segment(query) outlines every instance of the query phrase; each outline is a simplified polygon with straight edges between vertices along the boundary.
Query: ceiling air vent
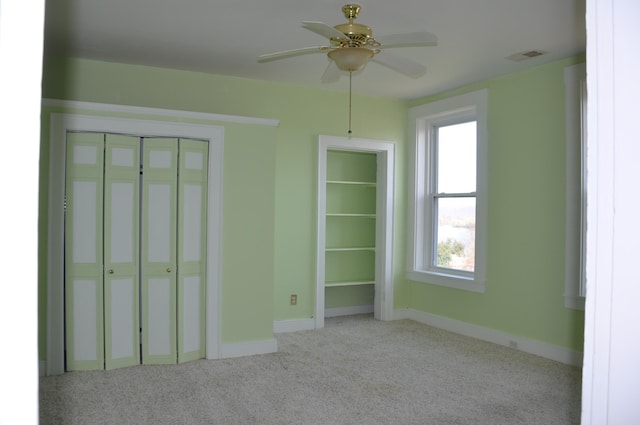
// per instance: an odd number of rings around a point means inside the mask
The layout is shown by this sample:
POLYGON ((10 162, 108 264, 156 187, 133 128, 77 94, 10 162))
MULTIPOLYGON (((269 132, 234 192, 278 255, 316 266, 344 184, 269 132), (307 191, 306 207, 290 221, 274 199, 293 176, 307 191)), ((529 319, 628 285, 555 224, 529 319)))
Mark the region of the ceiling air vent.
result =
POLYGON ((507 59, 515 61, 521 61, 529 59, 546 54, 547 52, 540 50, 530 50, 528 51, 522 52, 511 55, 507 57, 507 59))

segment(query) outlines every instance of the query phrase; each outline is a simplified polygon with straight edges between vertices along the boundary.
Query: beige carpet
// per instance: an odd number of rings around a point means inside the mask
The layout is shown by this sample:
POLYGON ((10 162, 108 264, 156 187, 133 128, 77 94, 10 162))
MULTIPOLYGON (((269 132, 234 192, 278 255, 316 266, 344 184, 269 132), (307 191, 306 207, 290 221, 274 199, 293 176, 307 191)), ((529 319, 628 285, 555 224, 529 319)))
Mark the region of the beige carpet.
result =
POLYGON ((508 425, 523 424, 558 425, 579 424, 581 387, 579 369, 507 348, 442 331, 411 321, 379 322, 366 315, 327 319, 325 329, 278 335, 279 353, 213 361, 202 360, 182 365, 160 366, 140 366, 110 371, 76 372, 40 379, 40 424, 181 424, 440 424, 508 425))

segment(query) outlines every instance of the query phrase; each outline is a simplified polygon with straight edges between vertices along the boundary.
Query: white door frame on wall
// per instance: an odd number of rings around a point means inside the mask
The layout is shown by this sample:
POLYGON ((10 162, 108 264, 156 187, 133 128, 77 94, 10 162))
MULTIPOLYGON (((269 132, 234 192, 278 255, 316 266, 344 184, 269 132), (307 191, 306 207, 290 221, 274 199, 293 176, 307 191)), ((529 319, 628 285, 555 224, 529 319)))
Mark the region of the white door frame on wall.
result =
POLYGON ((207 244, 206 329, 206 359, 215 359, 220 357, 221 256, 223 152, 224 127, 217 125, 189 124, 178 122, 59 113, 51 113, 50 125, 49 216, 47 258, 47 375, 64 373, 64 189, 66 135, 68 131, 84 131, 127 134, 139 136, 181 137, 204 140, 209 143, 208 183, 207 244))
POLYGON ((374 311, 374 317, 379 320, 393 320, 393 238, 394 182, 395 146, 392 142, 375 140, 321 135, 319 139, 318 172, 318 213, 317 226, 316 297, 315 328, 324 328, 325 310, 325 244, 326 182, 327 151, 331 149, 358 152, 373 153, 377 154, 376 239, 376 273, 374 311))

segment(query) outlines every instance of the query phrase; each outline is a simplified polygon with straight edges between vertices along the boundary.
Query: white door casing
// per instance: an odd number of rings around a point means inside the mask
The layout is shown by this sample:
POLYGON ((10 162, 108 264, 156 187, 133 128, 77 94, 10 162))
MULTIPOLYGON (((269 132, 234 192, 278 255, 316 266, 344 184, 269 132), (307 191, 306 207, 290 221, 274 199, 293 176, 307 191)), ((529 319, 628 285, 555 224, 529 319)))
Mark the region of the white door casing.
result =
POLYGON ((48 278, 47 315, 47 375, 64 373, 64 210, 66 139, 67 133, 75 131, 90 132, 117 133, 138 136, 179 137, 202 140, 208 143, 207 173, 209 178, 207 193, 206 277, 206 298, 204 304, 206 322, 205 326, 206 358, 211 359, 219 358, 220 340, 220 286, 222 203, 222 178, 224 129, 220 126, 178 123, 163 121, 93 116, 76 114, 61 114, 51 113, 50 138, 49 222, 47 274, 48 278))
POLYGON ((316 293, 315 328, 323 328, 325 315, 325 268, 326 226, 325 218, 326 208, 326 183, 327 151, 332 149, 358 152, 375 153, 378 159, 377 163, 376 194, 376 224, 375 285, 374 318, 386 321, 393 319, 393 241, 394 183, 395 145, 391 142, 375 140, 321 135, 319 139, 318 172, 317 254, 316 267, 316 293))

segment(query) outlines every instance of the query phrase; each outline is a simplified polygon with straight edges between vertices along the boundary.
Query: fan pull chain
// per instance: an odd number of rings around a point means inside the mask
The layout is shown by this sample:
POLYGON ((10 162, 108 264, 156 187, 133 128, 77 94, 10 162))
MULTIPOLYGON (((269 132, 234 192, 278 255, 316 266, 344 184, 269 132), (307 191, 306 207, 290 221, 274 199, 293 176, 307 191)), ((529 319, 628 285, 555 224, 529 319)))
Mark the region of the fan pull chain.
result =
POLYGON ((349 122, 348 135, 352 134, 351 123, 352 117, 351 119, 352 107, 352 73, 350 70, 349 75, 349 116, 348 118, 349 122))

